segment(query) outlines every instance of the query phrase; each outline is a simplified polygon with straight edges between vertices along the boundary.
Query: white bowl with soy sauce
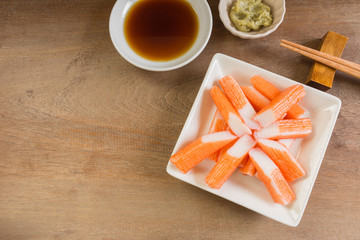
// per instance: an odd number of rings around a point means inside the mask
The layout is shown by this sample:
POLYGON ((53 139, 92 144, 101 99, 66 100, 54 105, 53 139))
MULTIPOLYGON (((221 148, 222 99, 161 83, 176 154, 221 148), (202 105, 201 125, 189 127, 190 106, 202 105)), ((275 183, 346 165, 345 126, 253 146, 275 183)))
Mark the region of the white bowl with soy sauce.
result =
POLYGON ((132 64, 140 68, 151 71, 167 71, 179 68, 189 63, 197 57, 203 50, 207 44, 211 34, 212 28, 212 16, 210 8, 206 0, 119 0, 115 3, 110 16, 109 29, 111 38, 115 47, 122 57, 132 64))

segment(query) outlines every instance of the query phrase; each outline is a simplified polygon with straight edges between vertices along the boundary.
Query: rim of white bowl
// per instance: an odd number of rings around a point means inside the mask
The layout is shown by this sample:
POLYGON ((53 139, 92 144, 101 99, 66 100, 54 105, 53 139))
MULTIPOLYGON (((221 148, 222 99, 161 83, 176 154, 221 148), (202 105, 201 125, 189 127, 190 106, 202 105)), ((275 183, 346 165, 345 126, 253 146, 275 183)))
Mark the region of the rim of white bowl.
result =
POLYGON ((155 71, 168 71, 180 68, 194 60, 205 48, 210 38, 212 32, 213 22, 211 10, 206 0, 189 0, 189 2, 192 6, 198 17, 199 25, 199 30, 197 38, 190 49, 185 53, 176 59, 168 61, 152 61, 141 57, 130 48, 125 38, 122 30, 124 26, 119 26, 123 23, 126 13, 133 3, 139 0, 127 0, 126 2, 122 0, 118 0, 114 5, 111 12, 109 22, 109 31, 112 42, 115 48, 124 59, 133 65, 144 70, 155 71), (198 13, 193 4, 201 4, 203 12, 202 13, 198 13), (201 23, 205 24, 202 28, 201 23), (200 37, 202 33, 204 36, 200 37))
MULTIPOLYGON (((282 2, 281 6, 283 9, 279 21, 275 24, 265 28, 267 31, 261 33, 259 32, 249 32, 251 33, 242 32, 236 29, 232 24, 229 17, 228 10, 228 5, 236 0, 220 0, 218 7, 220 19, 227 30, 229 31, 234 35, 244 39, 255 39, 262 38, 269 35, 270 34, 276 30, 282 22, 283 22, 286 11, 286 7, 285 0, 278 0, 282 2)), ((266 0, 264 1, 266 4, 266 0)))

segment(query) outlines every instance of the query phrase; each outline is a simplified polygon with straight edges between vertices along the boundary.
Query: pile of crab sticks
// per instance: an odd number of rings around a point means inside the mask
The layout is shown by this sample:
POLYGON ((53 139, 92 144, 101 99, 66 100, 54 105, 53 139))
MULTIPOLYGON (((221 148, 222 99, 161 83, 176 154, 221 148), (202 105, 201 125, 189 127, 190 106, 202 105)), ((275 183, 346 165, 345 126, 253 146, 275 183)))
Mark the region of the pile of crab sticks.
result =
POLYGON ((236 169, 246 175, 255 176, 264 183, 275 203, 286 205, 295 199, 295 195, 288 183, 305 175, 305 171, 289 150, 296 138, 303 138, 310 134, 312 130, 310 118, 301 118, 306 111, 297 104, 305 95, 305 88, 299 84, 291 86, 281 91, 268 81, 257 75, 251 78, 251 86, 240 86, 230 74, 219 80, 221 88, 214 86, 210 89, 210 94, 217 108, 208 134, 202 136, 195 140, 173 155, 169 160, 184 174, 205 159, 210 159, 217 162, 205 178, 205 182, 212 188, 219 189, 236 169))

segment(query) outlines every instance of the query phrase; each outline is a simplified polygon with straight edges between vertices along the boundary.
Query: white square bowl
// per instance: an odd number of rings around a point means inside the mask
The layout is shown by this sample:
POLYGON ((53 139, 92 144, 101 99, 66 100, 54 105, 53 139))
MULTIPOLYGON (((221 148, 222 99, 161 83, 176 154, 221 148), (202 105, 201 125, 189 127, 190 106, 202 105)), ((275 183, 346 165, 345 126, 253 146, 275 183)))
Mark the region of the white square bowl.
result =
MULTIPOLYGON (((299 224, 302 217, 328 145, 341 106, 341 102, 338 98, 305 85, 306 95, 298 104, 307 110, 312 122, 313 132, 297 145, 292 147, 291 151, 306 171, 306 175, 290 184, 297 198, 287 206, 274 203, 264 184, 255 177, 246 176, 236 170, 219 190, 210 188, 205 181, 205 177, 215 164, 213 161, 206 159, 185 174, 180 171, 169 161, 166 171, 172 176, 221 197, 289 226, 295 227, 299 224)), ((223 54, 215 54, 211 62, 197 96, 173 151, 173 154, 200 136, 208 133, 209 128, 216 109, 209 93, 210 88, 214 85, 218 85, 218 80, 230 73, 238 81, 241 86, 251 86, 250 79, 253 75, 260 75, 282 90, 289 86, 299 83, 289 79, 223 54)))

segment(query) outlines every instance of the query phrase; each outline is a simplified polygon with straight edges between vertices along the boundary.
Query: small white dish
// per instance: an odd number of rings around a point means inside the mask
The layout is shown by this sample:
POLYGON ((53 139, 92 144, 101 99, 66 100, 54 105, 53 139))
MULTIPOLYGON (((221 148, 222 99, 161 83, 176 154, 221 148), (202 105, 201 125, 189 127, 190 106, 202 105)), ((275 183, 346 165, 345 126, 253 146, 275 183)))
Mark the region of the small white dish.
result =
POLYGON ((115 47, 122 57, 123 57, 130 63, 142 69, 153 71, 166 71, 179 68, 189 63, 193 60, 200 54, 207 44, 211 34, 213 24, 211 10, 206 0, 188 0, 197 14, 199 23, 199 30, 197 38, 195 42, 189 50, 181 56, 175 59, 168 61, 154 61, 148 60, 138 55, 131 49, 124 36, 124 20, 127 13, 133 4, 140 0, 118 0, 115 4, 110 15, 109 26, 110 36, 115 47))
POLYGON ((256 31, 246 32, 242 32, 236 29, 234 25, 231 21, 229 15, 230 10, 235 0, 220 0, 218 8, 219 8, 219 12, 220 18, 227 30, 228 30, 234 35, 244 39, 253 39, 262 38, 270 34, 275 31, 282 22, 284 18, 286 10, 285 4, 285 0, 263 0, 263 4, 264 3, 270 6, 273 17, 273 22, 270 26, 262 28, 256 31))
MULTIPOLYGON (((289 226, 295 227, 299 224, 302 217, 313 187, 335 124, 342 102, 336 97, 305 85, 306 95, 301 101, 299 105, 306 109, 312 122, 313 132, 303 140, 293 145, 290 150, 296 157, 306 172, 306 175, 290 184, 297 198, 287 206, 274 203, 264 184, 255 177, 251 177, 244 175, 238 171, 234 172, 220 190, 209 188, 204 179, 215 163, 207 158, 188 172, 184 174, 169 161, 167 168, 167 172, 176 178, 231 201, 289 226)), ((260 75, 271 82, 281 90, 292 85, 299 83, 263 69, 222 54, 216 54, 210 64, 202 84, 172 154, 174 154, 196 138, 208 132, 216 108, 210 96, 209 91, 214 84, 218 86, 218 80, 229 73, 238 81, 240 85, 247 86, 251 85, 250 78, 254 75, 260 75)))

